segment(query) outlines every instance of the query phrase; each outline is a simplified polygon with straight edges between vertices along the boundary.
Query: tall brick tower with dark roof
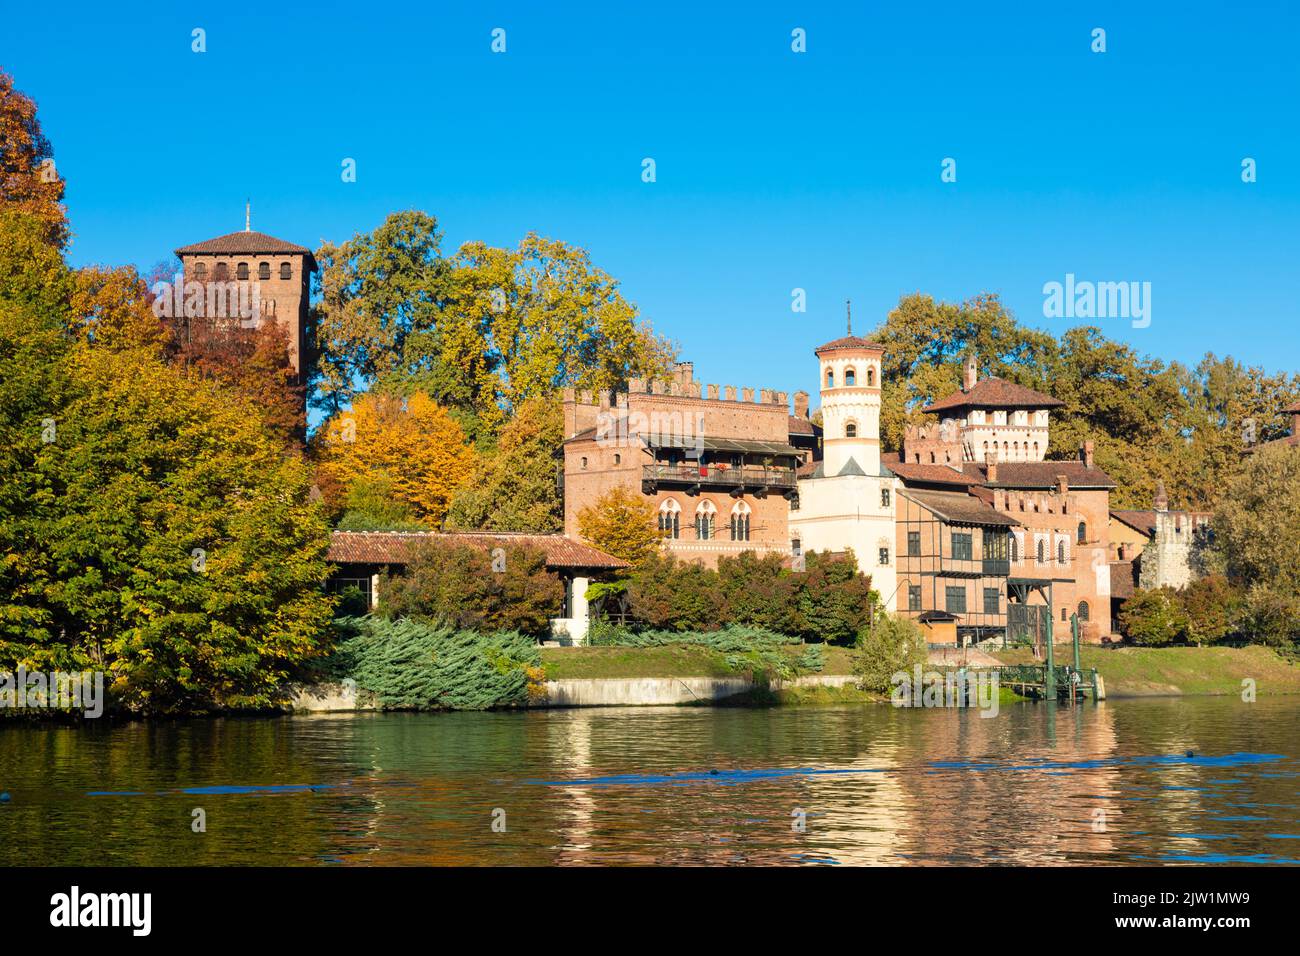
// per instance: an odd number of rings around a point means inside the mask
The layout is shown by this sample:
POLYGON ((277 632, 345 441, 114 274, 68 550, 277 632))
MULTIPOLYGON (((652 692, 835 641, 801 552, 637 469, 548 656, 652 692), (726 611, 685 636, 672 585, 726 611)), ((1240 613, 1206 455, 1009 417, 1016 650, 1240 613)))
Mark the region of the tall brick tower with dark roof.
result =
MULTIPOLYGON (((307 334, 311 273, 318 268, 310 249, 252 230, 246 221, 246 229, 174 250, 182 263, 186 283, 237 282, 256 289, 259 313, 249 324, 273 320, 285 330, 290 362, 302 385, 312 359, 307 334)), ((239 315, 226 307, 207 317, 217 320, 236 321, 239 315)))

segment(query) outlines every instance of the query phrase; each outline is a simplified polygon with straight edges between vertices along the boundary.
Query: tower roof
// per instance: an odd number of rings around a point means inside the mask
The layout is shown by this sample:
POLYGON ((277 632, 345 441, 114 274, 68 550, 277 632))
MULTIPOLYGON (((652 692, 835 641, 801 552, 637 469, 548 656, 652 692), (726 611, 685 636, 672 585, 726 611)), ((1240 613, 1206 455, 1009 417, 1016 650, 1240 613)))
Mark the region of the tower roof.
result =
POLYGON ((923 408, 924 413, 935 412, 966 407, 983 408, 1046 408, 1063 407, 1065 403, 1050 396, 1006 380, 990 376, 979 381, 969 390, 960 390, 923 408))
POLYGON ((820 356, 823 352, 846 350, 865 350, 884 351, 884 346, 862 337, 849 335, 824 344, 815 349, 815 354, 820 356))
POLYGON ((310 249, 255 231, 239 231, 175 249, 176 255, 201 254, 251 255, 260 254, 291 254, 304 255, 314 266, 314 258, 310 249))

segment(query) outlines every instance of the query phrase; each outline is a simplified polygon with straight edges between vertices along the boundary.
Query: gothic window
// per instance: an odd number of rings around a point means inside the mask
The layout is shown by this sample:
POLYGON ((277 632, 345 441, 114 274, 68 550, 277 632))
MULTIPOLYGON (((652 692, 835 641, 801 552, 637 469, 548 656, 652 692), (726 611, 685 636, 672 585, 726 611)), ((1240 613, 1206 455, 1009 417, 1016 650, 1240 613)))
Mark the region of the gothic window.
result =
POLYGON ((850 387, 856 385, 856 374, 854 368, 849 368, 845 370, 844 377, 844 385, 850 387))
POLYGON ((680 537, 680 507, 674 499, 667 499, 660 506, 658 514, 658 529, 665 537, 676 539, 680 537))
POLYGON ((280 266, 280 279, 291 279, 291 264, 288 262, 283 262, 280 266))
POLYGON ((1059 564, 1065 565, 1068 561, 1067 539, 1063 537, 1058 541, 1057 548, 1057 559, 1059 564))
POLYGON ((696 510, 695 521, 696 535, 698 540, 709 540, 715 536, 716 507, 711 501, 705 500, 700 503, 696 510))
POLYGON ((1010 541, 1010 561, 1013 563, 1019 563, 1019 539, 1013 535, 1010 541))
POLYGON ((1086 543, 1086 538, 1087 530, 1085 522, 1081 521, 1077 527, 1077 543, 1082 544, 1086 543))
POLYGON ((249 277, 249 265, 245 262, 241 262, 237 264, 237 278, 240 280, 247 280, 249 277))
POLYGON ((1037 563, 1041 565, 1041 564, 1045 563, 1046 554, 1045 547, 1045 541, 1041 538, 1037 541, 1036 554, 1037 563))
POLYGON ((260 262, 258 270, 258 276, 259 280, 269 280, 271 277, 271 273, 270 264, 266 262, 260 262))
POLYGON ((733 507, 730 518, 731 532, 731 541, 750 541, 750 528, 751 510, 749 505, 741 500, 733 507))

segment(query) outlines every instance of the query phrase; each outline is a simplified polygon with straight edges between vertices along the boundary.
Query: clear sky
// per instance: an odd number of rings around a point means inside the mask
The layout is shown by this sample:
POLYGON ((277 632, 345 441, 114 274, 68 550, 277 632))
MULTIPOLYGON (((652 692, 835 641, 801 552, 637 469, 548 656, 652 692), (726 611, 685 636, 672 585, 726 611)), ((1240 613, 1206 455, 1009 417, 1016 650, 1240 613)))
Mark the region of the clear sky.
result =
POLYGON ((678 341, 701 381, 815 391, 814 346, 844 333, 844 299, 852 297, 855 332, 873 328, 903 293, 919 290, 950 300, 996 291, 1022 321, 1058 332, 1075 322, 1043 318, 1043 283, 1065 279, 1151 282, 1151 325, 1099 319, 1102 329, 1152 355, 1194 363, 1207 349, 1274 370, 1300 370, 1300 109, 1300 3, 702 3, 644 2, 124 4, 10 4, 0 41, 0 61, 36 101, 68 190, 75 262, 155 264, 178 246, 242 228, 245 197, 252 197, 254 228, 310 247, 375 227, 390 210, 418 207, 439 217, 448 252, 470 238, 510 246, 530 229, 586 247, 660 331, 678 341), (806 289, 808 312, 791 312, 791 289, 806 289), (792 29, 806 29, 807 53, 792 52, 792 29), (1242 183, 1243 158, 1256 160, 1258 182, 1242 183), (205 29, 207 53, 192 53, 192 29, 205 29), (506 53, 491 52, 492 29, 506 30, 506 53), (956 159, 957 182, 941 182, 943 159, 956 159), (643 158, 655 159, 657 182, 642 183, 643 158), (1095 27, 1106 29, 1106 53, 1091 52, 1095 27), (356 160, 357 182, 341 181, 343 159, 356 160))

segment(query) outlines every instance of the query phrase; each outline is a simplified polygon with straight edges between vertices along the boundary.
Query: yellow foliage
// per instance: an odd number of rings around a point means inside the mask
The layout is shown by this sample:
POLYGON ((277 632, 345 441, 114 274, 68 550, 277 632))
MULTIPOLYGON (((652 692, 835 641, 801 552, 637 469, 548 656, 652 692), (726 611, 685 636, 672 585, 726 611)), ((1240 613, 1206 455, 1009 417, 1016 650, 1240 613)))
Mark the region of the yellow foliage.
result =
POLYGON ((406 398, 368 393, 356 399, 351 409, 335 414, 321 430, 316 442, 323 484, 344 496, 356 481, 386 478, 395 496, 410 504, 419 518, 436 527, 442 523, 452 495, 472 477, 476 464, 476 453, 465 444, 465 434, 447 412, 423 392, 415 392, 406 398))
POLYGON ((590 506, 581 510, 578 515, 579 534, 591 545, 635 565, 640 564, 659 550, 663 537, 656 527, 656 513, 653 505, 646 499, 622 486, 616 486, 590 506))

